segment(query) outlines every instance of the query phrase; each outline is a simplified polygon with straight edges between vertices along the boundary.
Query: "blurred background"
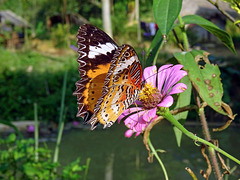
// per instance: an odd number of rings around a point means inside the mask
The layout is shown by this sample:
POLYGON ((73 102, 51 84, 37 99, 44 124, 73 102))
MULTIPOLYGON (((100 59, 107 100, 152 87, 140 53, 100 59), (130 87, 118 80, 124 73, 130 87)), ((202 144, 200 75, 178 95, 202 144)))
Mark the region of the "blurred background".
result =
MULTIPOLYGON (((7 126, 8 122, 14 124, 27 137, 33 137, 34 128, 32 131, 34 112, 34 103, 38 104, 38 118, 40 125, 40 140, 47 143, 50 148, 54 148, 58 126, 64 73, 68 71, 65 101, 65 108, 63 114, 63 118, 65 122, 65 128, 60 151, 60 162, 66 164, 80 156, 85 161, 87 157, 91 157, 88 179, 105 179, 107 173, 106 169, 110 167, 113 179, 161 179, 162 173, 155 161, 152 165, 147 162, 147 151, 142 143, 141 137, 129 139, 124 138, 125 128, 123 124, 115 124, 112 128, 105 130, 98 129, 92 132, 83 126, 81 118, 76 118, 77 109, 76 98, 72 94, 75 89, 75 82, 80 78, 78 73, 77 52, 71 49, 71 45, 76 46, 76 37, 79 26, 88 23, 92 24, 109 33, 118 45, 129 44, 134 47, 141 61, 147 59, 144 55, 150 46, 158 28, 154 20, 152 12, 152 1, 144 0, 70 0, 0 0, 0 133, 3 137, 15 130, 7 126), (107 15, 103 9, 108 2, 111 11, 107 15)), ((231 106, 235 115, 240 109, 240 60, 239 56, 231 53, 227 48, 220 44, 219 40, 201 27, 192 24, 186 27, 191 48, 202 49, 211 53, 209 60, 220 67, 224 91, 223 101, 231 106)), ((190 179, 188 174, 183 170, 185 166, 192 165, 198 171, 200 165, 193 161, 199 162, 202 167, 206 166, 199 151, 188 138, 184 138, 182 148, 177 147, 171 125, 164 121, 156 131, 160 132, 152 135, 157 147, 167 150, 163 157, 172 179, 190 179), (186 149, 192 149, 188 153, 186 149)), ((214 6, 206 0, 183 0, 181 16, 194 14, 199 15, 211 21, 231 35, 238 55, 240 52, 240 29, 236 26, 214 6)), ((237 116, 233 123, 224 133, 215 135, 222 142, 221 146, 234 154, 239 158, 240 140, 235 138, 239 133, 239 117, 237 116), (224 142, 232 146, 224 146, 224 142)), ((181 51, 176 44, 174 36, 171 32, 166 43, 158 56, 157 65, 167 64, 173 52, 181 51)), ((219 127, 226 122, 227 118, 214 113, 211 109, 206 109, 209 126, 219 127)), ((186 127, 201 136, 200 126, 196 113, 192 112, 186 122, 186 127)), ((240 15, 226 3, 220 1, 221 8, 233 17, 237 19, 240 15)), ((239 168, 233 179, 240 176, 239 168)), ((175 27, 175 32, 179 34, 179 27, 175 27)), ((179 37, 181 43, 181 34, 179 37)))

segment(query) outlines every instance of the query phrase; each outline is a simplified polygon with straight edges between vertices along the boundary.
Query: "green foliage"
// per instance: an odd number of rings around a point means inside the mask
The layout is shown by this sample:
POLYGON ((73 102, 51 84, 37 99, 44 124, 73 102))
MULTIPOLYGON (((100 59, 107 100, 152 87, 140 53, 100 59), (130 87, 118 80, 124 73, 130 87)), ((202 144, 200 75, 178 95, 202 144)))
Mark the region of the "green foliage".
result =
POLYGON ((35 31, 37 39, 38 38, 43 39, 47 37, 47 31, 46 27, 42 21, 41 21, 37 23, 35 31))
POLYGON ((78 158, 73 162, 71 163, 63 169, 63 173, 62 175, 63 179, 67 179, 65 180, 69 179, 74 180, 76 179, 77 180, 81 178, 81 176, 77 173, 83 171, 85 168, 85 166, 79 166, 80 160, 80 158, 78 158))
POLYGON ((63 24, 57 24, 57 27, 53 27, 52 30, 51 35, 51 39, 53 42, 55 46, 55 47, 60 48, 67 47, 69 43, 68 39, 70 34, 69 34, 67 29, 67 25, 63 24))
POLYGON ((42 180, 46 180, 59 179, 64 180, 69 179, 73 180, 82 179, 80 173, 82 174, 85 168, 85 165, 79 165, 80 159, 76 159, 75 161, 64 167, 62 173, 56 172, 55 173, 55 169, 61 164, 57 163, 53 163, 51 159, 51 151, 46 147, 39 147, 36 152, 34 149, 34 140, 30 139, 20 139, 22 140, 17 139, 15 134, 11 134, 5 139, 0 139, 0 149, 1 147, 0 156, 0 179, 7 180, 11 179, 18 180, 29 180, 33 179, 42 180), (38 160, 36 160, 36 155, 38 156, 38 160))
POLYGON ((227 33, 232 36, 234 44, 237 46, 240 46, 240 28, 235 25, 229 20, 226 21, 226 27, 225 25, 226 31, 227 33))
MULTIPOLYGON (((204 113, 204 107, 199 107, 202 102, 207 105, 220 114, 228 115, 233 121, 234 117, 229 106, 222 108, 223 102, 222 104, 223 89, 220 77, 220 71, 217 65, 211 64, 207 57, 209 53, 195 50, 189 51, 188 44, 189 44, 187 34, 185 28, 185 24, 195 24, 202 27, 215 36, 232 52, 236 55, 236 51, 231 36, 227 33, 211 22, 197 15, 189 15, 182 18, 179 14, 182 2, 170 0, 162 1, 164 0, 153 0, 153 9, 154 17, 161 33, 158 32, 152 42, 147 54, 148 56, 148 65, 155 64, 158 53, 161 48, 163 40, 161 34, 168 36, 170 32, 176 25, 173 25, 176 18, 178 17, 179 23, 179 27, 175 28, 174 38, 176 38, 179 46, 183 52, 173 53, 178 62, 183 65, 185 70, 188 72, 188 76, 195 89, 198 94, 195 95, 199 103, 197 105, 201 121, 205 124, 204 113)), ((183 132, 194 140, 194 136, 185 129, 182 125, 187 117, 187 112, 178 114, 173 117, 169 112, 169 116, 166 116, 167 112, 161 114, 172 123, 176 128, 174 129, 178 145, 180 145, 181 138, 183 132)), ((178 101, 174 104, 177 106, 172 109, 186 107, 190 104, 190 92, 188 92, 185 97, 179 97, 178 101)), ((203 128, 205 134, 209 134, 207 124, 203 128)), ((239 164, 240 161, 232 157, 230 158, 239 164)), ((151 148, 151 143, 148 143, 153 154, 155 150, 151 148)), ((162 164, 161 167, 165 173, 165 169, 162 164)), ((146 138, 146 133, 150 134, 147 130, 144 135, 146 138)), ((154 154, 156 158, 158 159, 158 155, 154 154)), ((226 154, 222 152, 225 156, 230 157, 226 154)), ((166 174, 164 179, 168 179, 166 174)), ((192 36, 193 40, 196 37, 192 36)), ((213 156, 210 151, 210 156, 213 156)), ((178 109, 180 113, 182 111, 178 109)), ((208 142, 204 142, 206 145, 208 142)))
POLYGON ((33 119, 33 104, 34 102, 38 103, 39 120, 53 121, 57 122, 59 118, 60 105, 62 86, 62 81, 65 70, 69 68, 69 73, 67 81, 67 85, 65 106, 68 110, 65 115, 66 119, 71 120, 75 119, 76 111, 77 113, 76 98, 71 94, 75 89, 75 83, 78 79, 79 75, 78 76, 76 56, 66 56, 58 58, 48 56, 44 56, 38 53, 31 52, 19 53, 13 53, 9 51, 0 50, 3 58, 5 59, 1 62, 0 77, 0 113, 0 119, 9 121, 20 120, 33 119))
POLYGON ((221 1, 228 2, 230 4, 231 8, 237 11, 239 15, 240 13, 240 4, 239 0, 223 0, 221 1))
POLYGON ((154 60, 156 59, 160 48, 161 48, 161 44, 163 43, 163 37, 161 32, 159 31, 158 30, 153 40, 152 41, 151 45, 147 52, 147 60, 146 65, 149 66, 152 64, 153 64, 154 60))
POLYGON ((236 54, 236 52, 231 36, 226 32, 222 30, 217 26, 213 23, 199 16, 195 15, 188 15, 183 17, 183 20, 185 24, 196 24, 202 27, 214 35, 230 50, 235 54, 236 54))
MULTIPOLYGON (((191 101, 192 89, 192 85, 190 80, 188 76, 184 76, 180 81, 180 82, 185 84, 187 85, 187 89, 182 93, 179 94, 176 103, 172 106, 174 106, 174 109, 176 109, 187 106, 189 105, 191 101)), ((179 113, 175 115, 174 114, 174 118, 178 121, 179 121, 183 126, 188 116, 189 111, 185 111, 180 113, 179 113)), ((182 131, 180 131, 177 127, 173 127, 177 142, 177 144, 180 148, 182 136, 182 131)))
POLYGON ((240 36, 240 28, 239 28, 235 25, 229 20, 226 21, 226 27, 225 25, 226 31, 227 33, 233 37, 235 37, 240 36))
POLYGON ((211 64, 210 63, 208 59, 208 53, 207 53, 203 51, 193 50, 193 51, 185 53, 173 53, 176 58, 184 67, 188 72, 188 75, 194 86, 203 100, 212 108, 219 113, 226 115, 221 106, 222 102, 223 91, 222 84, 220 78, 220 71, 218 67, 218 66, 211 64), (198 67, 200 66, 201 68, 198 67))
POLYGON ((126 25, 128 19, 125 17, 127 17, 127 13, 126 9, 128 1, 126 0, 122 1, 124 2, 117 1, 119 2, 114 3, 114 10, 112 18, 113 32, 114 32, 122 34, 125 32, 126 28, 122 28, 126 25))
POLYGON ((159 28, 159 29, 163 35, 168 35, 171 30, 174 23, 180 12, 182 5, 182 0, 154 0, 153 3, 153 11, 154 17, 159 28))
POLYGON ((163 35, 167 36, 172 29, 175 21, 179 13, 180 13, 182 2, 181 0, 166 0, 168 1, 160 0, 154 0, 153 3, 153 11, 154 17, 159 28, 152 42, 150 47, 147 52, 147 66, 148 66, 154 62, 154 65, 158 54, 159 50, 161 47, 163 40, 164 40, 163 35))

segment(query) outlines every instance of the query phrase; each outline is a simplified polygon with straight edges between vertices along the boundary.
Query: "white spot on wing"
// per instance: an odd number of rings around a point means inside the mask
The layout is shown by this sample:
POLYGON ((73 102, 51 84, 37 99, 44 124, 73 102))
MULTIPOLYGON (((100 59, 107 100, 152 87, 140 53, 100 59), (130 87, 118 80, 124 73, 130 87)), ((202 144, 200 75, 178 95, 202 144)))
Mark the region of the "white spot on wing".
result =
POLYGON ((100 44, 100 43, 96 46, 89 46, 89 51, 88 58, 95 58, 97 56, 102 54, 107 55, 108 52, 111 52, 117 48, 117 46, 113 44, 108 42, 109 43, 104 44, 100 44))
POLYGON ((132 56, 130 59, 125 62, 121 64, 118 64, 118 65, 115 70, 113 74, 114 75, 118 74, 118 71, 124 69, 128 68, 129 65, 133 65, 131 64, 134 63, 136 60, 137 59, 139 58, 136 56, 132 56))

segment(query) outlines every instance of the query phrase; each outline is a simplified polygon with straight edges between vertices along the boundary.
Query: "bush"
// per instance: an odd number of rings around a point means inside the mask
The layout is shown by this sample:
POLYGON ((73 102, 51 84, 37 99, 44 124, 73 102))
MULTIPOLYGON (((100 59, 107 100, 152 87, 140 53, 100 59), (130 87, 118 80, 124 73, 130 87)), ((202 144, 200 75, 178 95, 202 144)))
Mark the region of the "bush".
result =
POLYGON ((63 169, 62 173, 56 172, 56 168, 61 164, 52 162, 51 151, 46 147, 42 147, 35 150, 34 147, 34 140, 30 139, 24 139, 18 140, 15 134, 11 134, 5 139, 0 139, 0 146, 2 149, 0 152, 0 179, 13 180, 28 180, 35 179, 39 180, 66 179, 76 180, 82 177, 79 173, 81 173, 86 167, 85 165, 79 166, 80 160, 79 158, 65 167, 63 169))
POLYGON ((68 46, 69 45, 69 41, 68 37, 71 35, 68 33, 67 26, 68 25, 58 24, 57 25, 57 26, 52 28, 51 37, 51 39, 54 43, 55 47, 59 48, 63 48, 68 46))

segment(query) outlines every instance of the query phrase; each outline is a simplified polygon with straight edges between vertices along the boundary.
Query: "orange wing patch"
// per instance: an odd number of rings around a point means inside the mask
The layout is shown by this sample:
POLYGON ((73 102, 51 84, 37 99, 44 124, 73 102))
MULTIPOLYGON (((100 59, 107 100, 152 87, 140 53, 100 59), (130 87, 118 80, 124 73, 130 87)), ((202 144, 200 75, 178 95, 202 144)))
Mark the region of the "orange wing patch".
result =
POLYGON ((91 80, 86 85, 86 89, 84 90, 82 95, 84 98, 83 103, 87 106, 87 110, 92 113, 95 111, 93 111, 98 99, 100 98, 102 94, 102 90, 104 85, 104 81, 106 77, 108 69, 109 69, 110 65, 111 64, 107 64, 105 65, 99 65, 99 69, 94 71, 92 70, 88 72, 87 71, 87 75, 91 80))

